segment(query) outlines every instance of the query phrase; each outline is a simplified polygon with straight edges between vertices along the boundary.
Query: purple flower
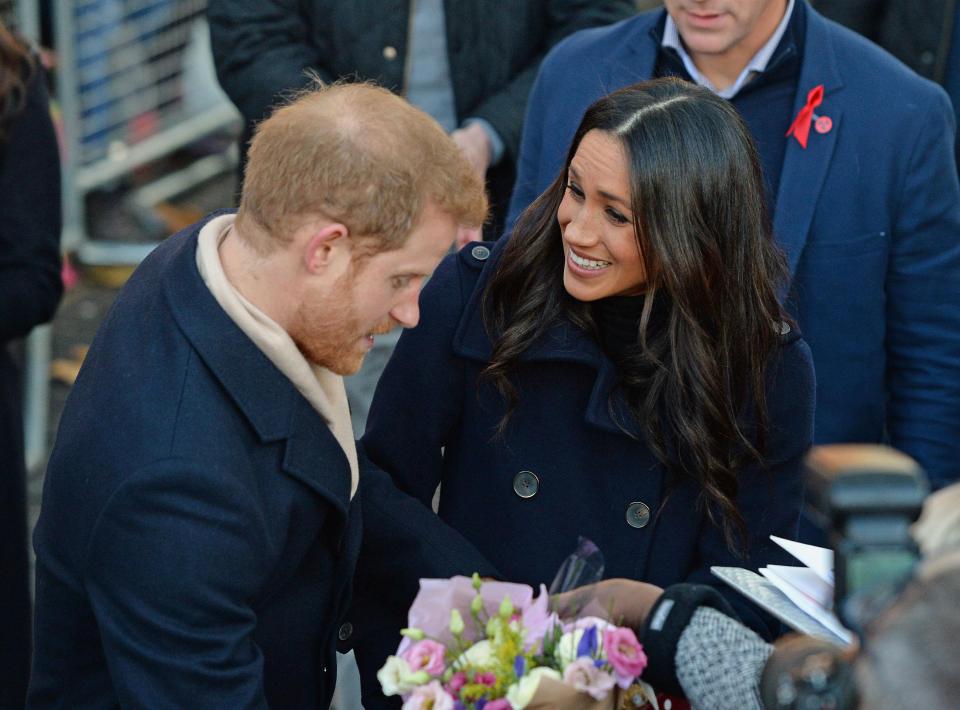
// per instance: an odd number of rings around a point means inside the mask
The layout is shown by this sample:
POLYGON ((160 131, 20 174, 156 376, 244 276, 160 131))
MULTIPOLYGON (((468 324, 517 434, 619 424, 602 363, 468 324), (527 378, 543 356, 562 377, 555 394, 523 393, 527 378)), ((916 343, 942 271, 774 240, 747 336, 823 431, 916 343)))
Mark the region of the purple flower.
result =
POLYGON ((568 665, 563 674, 563 681, 577 690, 588 694, 596 700, 602 700, 606 698, 613 687, 615 683, 613 675, 597 668, 590 658, 581 658, 568 665))
POLYGON ((524 675, 526 668, 526 660, 523 655, 519 655, 515 657, 514 666, 514 673, 518 678, 524 675))
POLYGON ((597 630, 596 626, 590 626, 584 630, 577 647, 576 654, 578 658, 583 657, 593 658, 596 654, 597 648, 597 630))
POLYGON ((511 710, 511 704, 504 697, 487 702, 484 706, 483 710, 511 710))

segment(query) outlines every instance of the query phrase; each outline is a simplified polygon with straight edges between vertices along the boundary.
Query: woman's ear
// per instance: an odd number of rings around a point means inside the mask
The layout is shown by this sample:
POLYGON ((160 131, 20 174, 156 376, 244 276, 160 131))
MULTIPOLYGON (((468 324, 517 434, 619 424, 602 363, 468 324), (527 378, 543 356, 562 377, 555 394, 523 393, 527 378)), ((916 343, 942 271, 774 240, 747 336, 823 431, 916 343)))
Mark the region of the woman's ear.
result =
POLYGON ((350 259, 349 229, 341 223, 329 223, 320 228, 309 237, 303 251, 304 266, 311 275, 326 270, 332 265, 344 258, 350 259))

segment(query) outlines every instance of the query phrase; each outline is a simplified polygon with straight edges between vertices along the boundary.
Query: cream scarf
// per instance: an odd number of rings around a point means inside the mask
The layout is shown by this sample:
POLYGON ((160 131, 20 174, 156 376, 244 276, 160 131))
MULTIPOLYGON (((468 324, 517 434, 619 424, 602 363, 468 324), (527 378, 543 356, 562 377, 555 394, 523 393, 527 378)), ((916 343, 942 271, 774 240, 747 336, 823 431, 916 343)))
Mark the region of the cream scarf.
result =
POLYGON ((233 321, 292 383, 300 393, 326 421, 349 461, 351 473, 351 499, 357 490, 359 473, 356 448, 343 378, 327 369, 308 362, 287 333, 279 325, 241 295, 228 281, 220 260, 219 247, 235 220, 234 213, 211 219, 200 231, 196 256, 199 272, 214 298, 233 321))

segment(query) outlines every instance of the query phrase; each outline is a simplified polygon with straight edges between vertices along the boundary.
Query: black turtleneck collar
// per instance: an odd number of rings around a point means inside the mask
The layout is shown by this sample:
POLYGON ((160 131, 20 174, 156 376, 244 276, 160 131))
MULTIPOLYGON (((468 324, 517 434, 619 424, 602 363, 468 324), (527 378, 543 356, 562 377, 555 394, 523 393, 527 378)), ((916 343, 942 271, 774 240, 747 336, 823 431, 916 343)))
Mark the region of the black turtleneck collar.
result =
MULTIPOLYGON (((615 362, 619 361, 631 351, 635 352, 639 339, 639 326, 647 295, 642 294, 635 296, 615 296, 597 300, 593 305, 593 315, 598 331, 600 344, 608 356, 615 362)), ((667 313, 665 297, 659 296, 655 299, 648 326, 648 339, 664 326, 667 313)))

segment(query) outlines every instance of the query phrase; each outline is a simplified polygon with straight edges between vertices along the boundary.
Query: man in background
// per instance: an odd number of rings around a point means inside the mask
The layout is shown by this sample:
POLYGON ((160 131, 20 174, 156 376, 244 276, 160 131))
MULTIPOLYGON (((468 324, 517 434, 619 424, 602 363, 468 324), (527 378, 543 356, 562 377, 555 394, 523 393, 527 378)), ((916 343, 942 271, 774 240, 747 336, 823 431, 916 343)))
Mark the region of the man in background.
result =
POLYGON ((615 22, 633 13, 632 0, 502 0, 492 3, 479 0, 288 0, 266 3, 255 0, 211 0, 207 11, 216 66, 222 86, 244 116, 247 125, 243 148, 254 123, 266 117, 283 93, 308 83, 307 70, 316 72, 326 83, 337 79, 372 80, 400 94, 430 114, 448 131, 481 175, 486 175, 493 215, 486 234, 500 235, 512 185, 527 97, 542 58, 551 46, 576 30, 615 22))
POLYGON ((960 212, 960 190, 954 158, 955 119, 946 94, 865 39, 820 16, 805 0, 666 0, 665 9, 644 13, 612 26, 579 32, 556 47, 543 63, 529 103, 508 225, 556 176, 580 116, 594 99, 617 88, 656 76, 677 75, 704 85, 732 102, 751 130, 759 151, 776 238, 786 254, 791 280, 784 297, 812 350, 818 379, 815 442, 888 442, 919 460, 936 488, 955 480, 960 451, 960 212))

